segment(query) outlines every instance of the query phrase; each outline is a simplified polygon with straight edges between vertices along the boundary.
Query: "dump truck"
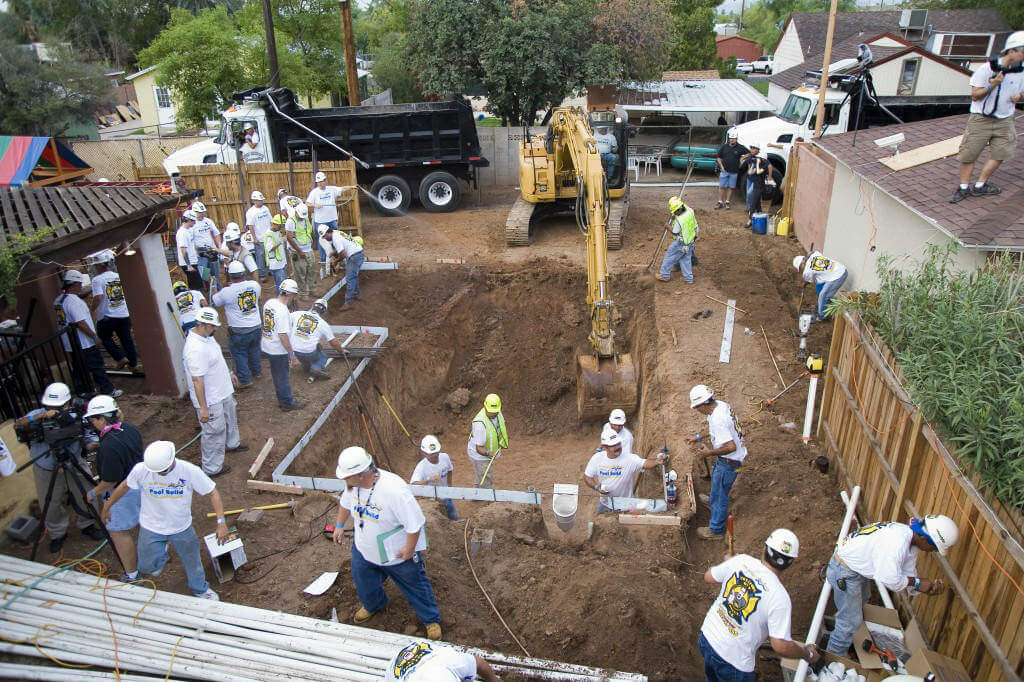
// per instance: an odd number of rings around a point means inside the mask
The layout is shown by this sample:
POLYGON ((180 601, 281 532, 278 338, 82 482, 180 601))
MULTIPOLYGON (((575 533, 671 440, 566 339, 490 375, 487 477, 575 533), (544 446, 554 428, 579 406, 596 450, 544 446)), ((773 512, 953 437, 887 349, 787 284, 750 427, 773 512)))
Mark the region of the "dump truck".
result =
POLYGON ((245 163, 278 162, 313 162, 353 158, 359 183, 367 188, 375 208, 383 215, 404 215, 416 196, 425 210, 433 212, 450 212, 459 206, 462 190, 461 182, 476 188, 477 170, 490 164, 482 155, 471 106, 467 98, 458 96, 450 101, 303 109, 289 89, 260 87, 233 94, 233 105, 224 111, 217 137, 182 148, 166 158, 163 165, 173 181, 182 167, 206 164, 236 164, 240 156, 245 163))

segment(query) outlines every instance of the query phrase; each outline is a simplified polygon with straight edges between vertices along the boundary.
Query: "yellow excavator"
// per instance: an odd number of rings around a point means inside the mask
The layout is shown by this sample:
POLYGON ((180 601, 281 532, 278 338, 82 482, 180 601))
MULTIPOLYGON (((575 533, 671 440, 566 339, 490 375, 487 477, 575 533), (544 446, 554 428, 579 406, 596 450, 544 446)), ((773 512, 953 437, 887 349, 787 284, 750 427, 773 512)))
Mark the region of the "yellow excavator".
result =
MULTIPOLYGON (((581 195, 580 172, 570 148, 579 142, 572 138, 583 133, 563 125, 556 125, 554 113, 546 136, 525 137, 519 146, 520 194, 506 220, 506 241, 508 246, 528 246, 533 240, 538 223, 546 217, 561 213, 576 212, 578 217, 581 195)), ((607 248, 614 250, 621 248, 625 231, 629 197, 628 156, 628 140, 634 129, 630 128, 625 110, 613 105, 603 105, 607 108, 585 112, 580 108, 570 107, 558 108, 556 112, 572 112, 573 120, 581 123, 589 138, 594 139, 593 130, 600 132, 607 148, 611 147, 598 167, 609 203, 606 207, 607 248)))
MULTIPOLYGON (((613 329, 614 307, 608 284, 608 224, 611 200, 601 156, 586 113, 581 108, 556 108, 551 118, 548 136, 550 158, 557 158, 561 185, 570 179, 575 192, 574 211, 578 225, 586 236, 587 304, 590 310, 591 330, 588 339, 593 352, 577 356, 577 399, 578 415, 581 420, 604 418, 616 407, 631 412, 637 404, 638 388, 635 367, 630 354, 616 351, 616 334, 613 329)), ((533 146, 528 141, 522 147, 533 146)), ((545 157, 532 156, 539 160, 545 157)))

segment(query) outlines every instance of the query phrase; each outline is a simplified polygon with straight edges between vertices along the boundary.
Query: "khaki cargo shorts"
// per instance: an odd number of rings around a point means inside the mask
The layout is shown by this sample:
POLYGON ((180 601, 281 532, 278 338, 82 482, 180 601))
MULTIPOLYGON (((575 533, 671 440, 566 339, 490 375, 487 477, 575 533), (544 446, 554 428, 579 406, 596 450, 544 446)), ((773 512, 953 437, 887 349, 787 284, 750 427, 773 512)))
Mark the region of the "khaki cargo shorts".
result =
POLYGON ((1013 116, 1001 119, 984 116, 980 114, 972 113, 969 117, 960 147, 957 156, 958 161, 965 164, 974 163, 986 146, 990 146, 990 159, 1004 161, 1010 159, 1014 154, 1016 143, 1016 134, 1014 125, 1013 116))

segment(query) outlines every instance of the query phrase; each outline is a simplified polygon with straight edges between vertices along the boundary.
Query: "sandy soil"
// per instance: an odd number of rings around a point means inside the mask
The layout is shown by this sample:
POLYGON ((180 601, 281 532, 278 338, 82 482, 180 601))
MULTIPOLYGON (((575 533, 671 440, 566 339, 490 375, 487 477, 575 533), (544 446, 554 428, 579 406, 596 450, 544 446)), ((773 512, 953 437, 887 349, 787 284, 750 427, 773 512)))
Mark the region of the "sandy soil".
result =
MULTIPOLYGON (((391 333, 386 356, 371 364, 359 383, 384 447, 364 428, 355 394, 349 393, 289 472, 330 477, 340 447, 369 443, 396 472, 409 476, 417 454, 376 392, 385 394, 417 441, 426 431, 437 434, 456 465, 455 484, 470 485, 473 472, 464 453, 469 422, 485 393, 496 391, 504 400, 513 445, 496 465, 498 487, 546 491, 553 482, 577 482, 599 436, 600 424, 577 424, 574 366, 587 335, 583 240, 570 218, 548 221, 531 248, 506 249, 502 230, 513 190, 467 195, 465 208, 454 214, 429 214, 417 209, 403 218, 385 219, 364 210, 368 254, 398 261, 399 271, 365 272, 361 280, 365 300, 350 311, 328 313, 333 324, 387 325, 391 333), (460 409, 444 405, 449 395, 461 387, 469 390, 470 404, 460 409), (437 264, 438 258, 464 258, 465 265, 437 264)), ((641 404, 631 423, 642 455, 668 445, 676 471, 691 474, 696 492, 707 492, 708 483, 684 438, 703 426, 703 417, 688 408, 687 395, 693 383, 708 383, 735 408, 743 424, 751 453, 733 490, 737 551, 758 554, 765 535, 780 524, 796 530, 802 542, 800 560, 784 577, 794 604, 794 635, 804 634, 818 591, 817 569, 827 558, 842 514, 834 482, 808 465, 817 452, 778 427, 780 421, 801 420, 806 392, 805 382, 763 411, 758 402, 781 391, 780 379, 765 347, 765 333, 786 383, 800 375, 793 330, 800 289, 789 262, 799 248, 794 241, 750 234, 742 210, 712 211, 711 189, 688 193, 702 225, 695 285, 656 282, 646 270, 665 224, 668 189, 634 189, 624 249, 611 254, 613 297, 618 305, 620 334, 642 373, 641 404), (725 307, 710 298, 735 301, 747 313, 737 313, 730 363, 718 363, 725 307)), ((707 524, 707 511, 681 505, 682 528, 625 527, 608 515, 595 520, 593 538, 576 546, 547 528, 542 511, 534 507, 460 502, 459 511, 471 528, 494 529, 494 544, 473 557, 473 567, 499 610, 532 655, 645 673, 653 680, 699 679, 697 632, 715 592, 701 580, 704 569, 722 559, 724 545, 697 540, 693 528, 707 524)), ((302 498, 294 512, 270 511, 254 526, 240 526, 250 561, 235 581, 215 587, 226 600, 326 618, 333 606, 346 621, 357 606, 346 550, 327 541, 319 531, 335 514, 334 500, 316 493, 302 498), (342 570, 336 586, 321 598, 300 591, 322 571, 342 570)), ((345 380, 344 366, 335 362, 331 381, 310 384, 296 371, 292 387, 310 404, 304 412, 287 414, 276 409, 269 372, 238 397, 241 430, 250 452, 228 457, 234 469, 217 482, 228 509, 287 500, 286 496, 245 491, 248 464, 268 436, 278 443, 259 475, 265 480, 345 380)), ((424 500, 430 546, 425 559, 443 614, 446 640, 514 653, 519 649, 494 615, 473 578, 464 550, 466 521, 448 522, 433 501, 424 500)), ((140 425, 146 439, 169 438, 183 444, 199 430, 188 402, 140 397, 127 402, 128 419, 140 425)), ((422 631, 400 593, 390 588, 395 601, 371 626, 410 633, 422 631)), ((187 590, 180 566, 174 561, 159 581, 161 589, 187 590)), ((194 510, 199 532, 212 532, 207 500, 197 499, 194 510)), ((826 353, 830 324, 812 330, 811 350, 826 353)), ((88 552, 89 544, 73 531, 63 553, 71 557, 88 552)), ((659 475, 645 474, 639 494, 661 495, 659 475)), ((779 679, 777 663, 759 663, 761 680, 779 679)), ((577 524, 592 520, 593 500, 584 500, 577 524)), ((183 456, 195 462, 199 448, 193 445, 183 456)))

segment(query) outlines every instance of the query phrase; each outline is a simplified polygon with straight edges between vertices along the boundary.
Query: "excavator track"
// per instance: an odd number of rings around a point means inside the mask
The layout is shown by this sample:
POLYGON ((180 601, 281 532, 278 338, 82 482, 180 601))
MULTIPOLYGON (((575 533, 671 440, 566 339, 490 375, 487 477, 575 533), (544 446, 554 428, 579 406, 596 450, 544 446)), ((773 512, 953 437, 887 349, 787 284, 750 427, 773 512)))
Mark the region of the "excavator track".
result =
POLYGON ((506 242, 508 246, 529 246, 532 241, 531 222, 536 204, 525 201, 522 197, 517 197, 508 215, 505 230, 506 242))
POLYGON ((617 199, 610 202, 609 213, 606 224, 607 246, 608 250, 618 250, 622 248, 626 224, 629 202, 629 193, 628 189, 621 199, 617 199))

